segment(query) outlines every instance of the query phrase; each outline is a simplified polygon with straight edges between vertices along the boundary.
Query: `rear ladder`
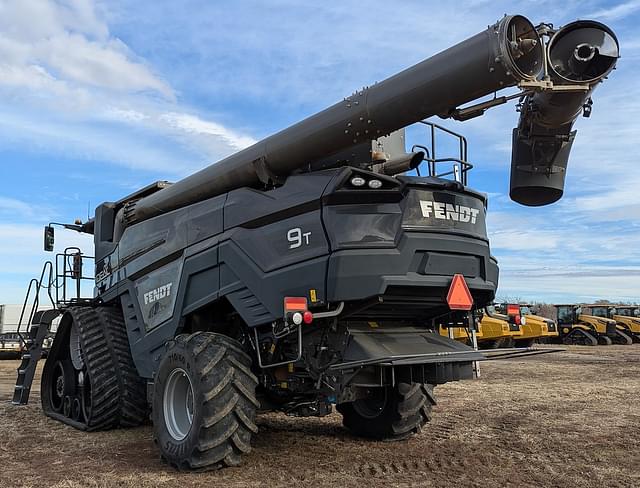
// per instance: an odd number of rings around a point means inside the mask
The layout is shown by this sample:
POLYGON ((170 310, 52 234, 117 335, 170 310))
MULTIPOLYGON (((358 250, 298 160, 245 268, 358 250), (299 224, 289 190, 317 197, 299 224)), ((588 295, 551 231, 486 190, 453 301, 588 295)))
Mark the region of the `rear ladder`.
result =
POLYGON ((22 361, 17 371, 17 376, 12 403, 16 405, 24 405, 28 404, 30 393, 38 362, 42 356, 44 347, 44 341, 49 335, 53 321, 61 315, 68 306, 92 303, 92 298, 81 298, 81 280, 93 279, 83 275, 83 259, 94 259, 89 256, 83 256, 79 248, 65 248, 65 252, 56 256, 55 273, 53 262, 47 261, 44 265, 39 279, 35 278, 30 281, 24 302, 17 330, 23 348, 22 361), (47 298, 52 308, 44 310, 39 310, 40 295, 43 287, 46 287, 47 298), (75 280, 75 298, 67 293, 67 280, 75 280), (29 301, 33 294, 33 301, 29 301))

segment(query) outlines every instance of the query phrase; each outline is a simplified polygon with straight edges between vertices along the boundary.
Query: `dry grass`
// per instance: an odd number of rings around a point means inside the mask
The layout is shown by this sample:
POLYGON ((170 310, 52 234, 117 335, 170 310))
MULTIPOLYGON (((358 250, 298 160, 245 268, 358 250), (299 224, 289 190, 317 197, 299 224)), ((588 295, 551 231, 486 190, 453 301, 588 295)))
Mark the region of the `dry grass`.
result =
POLYGON ((485 363, 479 381, 454 383, 436 388, 439 400, 433 421, 419 435, 404 443, 369 442, 354 438, 342 428, 338 414, 322 419, 298 419, 272 414, 261 417, 253 451, 241 467, 210 473, 178 473, 162 464, 153 445, 150 427, 121 431, 85 434, 42 416, 36 391, 28 407, 13 407, 5 403, 11 393, 17 361, 0 362, 0 487, 29 486, 79 487, 300 486, 478 486, 628 487, 640 485, 640 345, 590 348, 573 347, 567 352, 529 359, 485 363))

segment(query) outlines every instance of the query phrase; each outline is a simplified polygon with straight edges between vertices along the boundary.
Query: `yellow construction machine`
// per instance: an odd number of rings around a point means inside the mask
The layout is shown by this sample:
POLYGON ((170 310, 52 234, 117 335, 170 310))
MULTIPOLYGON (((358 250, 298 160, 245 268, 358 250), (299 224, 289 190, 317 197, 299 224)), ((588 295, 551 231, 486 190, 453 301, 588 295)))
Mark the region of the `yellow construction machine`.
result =
POLYGON ((609 313, 608 317, 616 321, 617 324, 625 329, 625 333, 630 336, 634 342, 640 342, 640 306, 636 305, 618 305, 609 308, 609 313))
POLYGON ((627 328, 617 322, 613 317, 614 313, 612 304, 592 304, 590 305, 582 305, 580 319, 587 321, 606 321, 607 329, 607 334, 611 339, 614 344, 629 345, 633 343, 632 335, 628 333, 627 328))
POLYGON ((557 316, 557 321, 559 332, 559 338, 564 344, 573 345, 583 345, 594 346, 599 344, 603 345, 620 344, 632 344, 632 338, 625 333, 623 327, 617 325, 615 320, 607 318, 607 306, 596 305, 592 306, 584 306, 572 304, 555 305, 557 316))
POLYGON ((526 304, 520 304, 520 314, 522 318, 522 323, 523 335, 516 339, 516 347, 530 347, 535 342, 546 342, 550 339, 559 336, 557 325, 554 320, 534 314, 532 305, 526 304))
MULTIPOLYGON (((504 315, 499 313, 492 304, 476 314, 475 319, 477 330, 476 335, 479 349, 491 349, 507 347, 512 347, 514 344, 514 339, 522 335, 522 331, 519 312, 511 315, 504 315)), ((467 344, 471 345, 471 335, 469 329, 464 327, 445 327, 441 325, 439 329, 441 335, 449 337, 449 329, 454 339, 467 344)))

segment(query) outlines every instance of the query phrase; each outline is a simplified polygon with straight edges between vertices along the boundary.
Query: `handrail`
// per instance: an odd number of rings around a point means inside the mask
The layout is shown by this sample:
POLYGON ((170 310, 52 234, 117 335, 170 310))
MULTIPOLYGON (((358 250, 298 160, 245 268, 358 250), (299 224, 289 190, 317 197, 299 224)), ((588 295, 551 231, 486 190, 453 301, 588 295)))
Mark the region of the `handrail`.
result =
POLYGON ((472 164, 468 162, 468 143, 464 136, 436 123, 425 120, 417 122, 429 127, 430 141, 431 150, 429 151, 425 146, 419 145, 413 145, 412 152, 417 148, 424 149, 426 157, 422 159, 427 163, 428 171, 430 177, 443 177, 453 175, 457 178, 460 174, 461 183, 467 186, 468 179, 467 172, 473 168, 472 164), (438 130, 458 139, 459 157, 437 158, 436 153, 437 147, 436 142, 438 130), (454 163, 454 169, 443 173, 438 173, 436 168, 438 163, 444 162, 449 162, 454 163), (456 164, 461 168, 456 170, 456 164))
POLYGON ((93 260, 94 256, 84 256, 79 247, 67 247, 63 253, 56 254, 56 269, 55 273, 56 277, 55 285, 56 291, 56 302, 57 306, 66 305, 74 301, 81 301, 81 282, 84 280, 93 280, 93 276, 85 276, 83 273, 84 267, 83 263, 85 259, 93 260), (76 281, 75 298, 67 296, 67 279, 72 279, 76 281), (69 261, 69 259, 76 259, 76 256, 79 260, 79 264, 69 261))
POLYGON ((22 326, 26 325, 25 333, 28 333, 33 321, 34 317, 38 310, 41 289, 48 270, 47 294, 53 308, 57 308, 51 293, 51 286, 53 283, 53 263, 50 261, 46 261, 43 266, 43 268, 39 279, 35 278, 31 279, 29 284, 21 312, 16 332, 20 339, 22 345, 26 344, 26 341, 21 331, 22 326), (35 292, 29 313, 27 322, 24 324, 25 315, 32 290, 35 290, 35 292))

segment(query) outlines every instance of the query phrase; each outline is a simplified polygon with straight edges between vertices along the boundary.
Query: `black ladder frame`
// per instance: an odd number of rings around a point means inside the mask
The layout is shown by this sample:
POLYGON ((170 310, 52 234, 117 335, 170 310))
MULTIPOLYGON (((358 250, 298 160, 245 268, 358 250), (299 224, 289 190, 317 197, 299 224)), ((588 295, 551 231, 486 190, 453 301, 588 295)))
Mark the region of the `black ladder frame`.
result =
POLYGON ((56 255, 55 265, 50 261, 45 262, 39 279, 35 278, 30 281, 23 305, 17 330, 23 348, 22 361, 17 371, 17 376, 12 403, 16 405, 24 405, 28 404, 30 393, 38 362, 42 358, 45 340, 49 335, 53 321, 65 312, 66 308, 75 305, 88 305, 94 302, 93 298, 81 298, 81 281, 94 279, 83 275, 83 263, 84 259, 93 260, 92 256, 84 256, 79 248, 69 247, 62 253, 56 255), (40 303, 40 297, 43 287, 46 287, 46 296, 52 308, 44 310, 38 310, 40 303), (75 297, 67 291, 67 280, 75 280, 75 297), (33 300, 30 304, 30 298, 33 294, 33 300))

